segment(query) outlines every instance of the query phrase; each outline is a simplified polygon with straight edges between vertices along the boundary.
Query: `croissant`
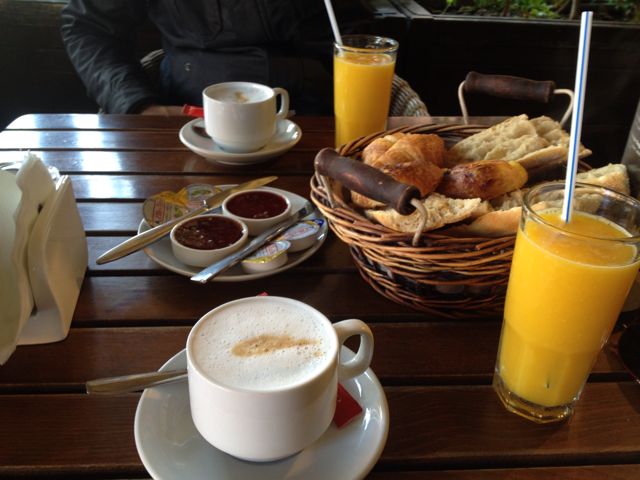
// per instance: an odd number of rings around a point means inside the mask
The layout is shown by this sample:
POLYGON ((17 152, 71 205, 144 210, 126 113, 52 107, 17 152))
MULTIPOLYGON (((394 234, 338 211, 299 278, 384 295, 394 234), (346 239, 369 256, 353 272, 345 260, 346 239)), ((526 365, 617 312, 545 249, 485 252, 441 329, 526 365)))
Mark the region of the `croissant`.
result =
POLYGON ((383 157, 387 152, 395 150, 401 150, 412 158, 430 162, 440 167, 444 165, 445 151, 445 145, 443 139, 437 135, 433 134, 410 134, 396 133, 391 135, 387 135, 379 138, 370 143, 363 151, 363 159, 364 163, 375 167, 378 161, 389 163, 383 157))
POLYGON ((437 188, 437 192, 452 198, 479 198, 483 200, 489 200, 522 187, 528 181, 528 174, 524 167, 515 161, 491 160, 485 160, 458 165, 446 172, 437 188))
MULTIPOLYGON (((443 163, 445 150, 444 141, 435 135, 395 134, 380 138, 373 142, 363 151, 364 163, 380 170, 400 182, 417 187, 423 197, 434 191, 442 179, 444 171, 439 165, 443 163), (373 148, 368 148, 377 143, 373 148)), ((380 202, 373 200, 356 192, 352 192, 352 201, 357 205, 363 208, 374 208, 384 205, 380 202)))
POLYGON ((363 150, 362 157, 364 163, 370 165, 389 150, 399 139, 406 135, 402 133, 395 133, 397 134, 387 135, 378 138, 366 146, 363 150))

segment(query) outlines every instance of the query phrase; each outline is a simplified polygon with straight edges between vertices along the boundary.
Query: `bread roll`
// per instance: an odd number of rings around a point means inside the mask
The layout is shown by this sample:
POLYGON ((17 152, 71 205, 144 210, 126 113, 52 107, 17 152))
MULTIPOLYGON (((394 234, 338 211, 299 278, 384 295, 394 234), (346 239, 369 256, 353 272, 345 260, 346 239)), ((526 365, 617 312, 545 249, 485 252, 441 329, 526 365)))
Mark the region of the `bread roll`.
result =
POLYGON ((441 182, 437 188, 438 192, 446 196, 454 198, 480 198, 484 200, 492 199, 522 187, 527 182, 528 176, 526 170, 518 163, 499 160, 487 160, 458 165, 446 172, 441 182))

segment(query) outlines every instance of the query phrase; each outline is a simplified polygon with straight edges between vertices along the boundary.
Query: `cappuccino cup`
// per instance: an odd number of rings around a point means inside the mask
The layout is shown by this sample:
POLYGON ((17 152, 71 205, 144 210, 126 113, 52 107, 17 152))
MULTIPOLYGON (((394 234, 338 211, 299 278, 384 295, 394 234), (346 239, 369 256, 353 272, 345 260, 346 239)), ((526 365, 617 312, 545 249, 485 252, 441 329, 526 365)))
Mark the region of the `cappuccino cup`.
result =
POLYGON ((240 459, 252 461, 272 461, 295 454, 315 442, 330 426, 335 412, 338 382, 360 375, 369 367, 373 352, 373 335, 365 322, 353 319, 332 324, 322 313, 299 301, 283 297, 259 296, 236 300, 222 305, 207 313, 195 324, 186 341, 189 394, 192 419, 199 433, 213 446, 240 459), (344 340, 355 335, 360 335, 360 345, 356 356, 342 363, 339 353, 344 340))
POLYGON ((220 148, 231 153, 246 153, 256 151, 265 146, 275 133, 277 121, 286 118, 289 108, 289 96, 287 90, 280 88, 273 88, 260 84, 248 82, 228 82, 208 86, 203 91, 203 104, 205 128, 207 133, 220 148), (280 97, 280 107, 277 109, 277 97, 280 97))

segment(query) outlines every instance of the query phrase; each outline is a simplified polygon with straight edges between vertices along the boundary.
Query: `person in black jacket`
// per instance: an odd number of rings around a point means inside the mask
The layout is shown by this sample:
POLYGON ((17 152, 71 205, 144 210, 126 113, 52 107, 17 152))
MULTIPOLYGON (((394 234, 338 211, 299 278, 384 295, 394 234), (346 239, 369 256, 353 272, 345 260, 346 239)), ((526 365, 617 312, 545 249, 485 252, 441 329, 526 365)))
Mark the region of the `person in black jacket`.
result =
MULTIPOLYGON (((105 113, 143 113, 164 114, 179 113, 183 104, 201 105, 204 86, 227 81, 249 81, 286 88, 291 96, 291 108, 299 114, 330 114, 332 110, 332 35, 323 0, 70 0, 62 12, 62 38, 69 56, 90 95, 105 113), (137 30, 149 18, 160 31, 165 54, 160 67, 160 76, 156 83, 145 74, 135 53, 135 38, 137 30)), ((334 0, 336 15, 344 33, 353 32, 370 21, 370 10, 358 0, 334 0)))

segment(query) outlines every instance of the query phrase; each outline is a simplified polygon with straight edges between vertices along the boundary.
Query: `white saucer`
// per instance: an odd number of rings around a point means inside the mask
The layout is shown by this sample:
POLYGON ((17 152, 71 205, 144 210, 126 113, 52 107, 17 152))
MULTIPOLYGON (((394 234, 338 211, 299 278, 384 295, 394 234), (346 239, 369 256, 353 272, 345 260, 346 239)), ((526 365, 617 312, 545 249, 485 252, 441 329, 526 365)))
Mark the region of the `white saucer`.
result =
MULTIPOLYGON (((316 210, 304 219, 320 218, 325 220, 319 231, 315 243, 308 249, 293 253, 288 253, 288 261, 282 266, 273 270, 249 274, 244 272, 240 265, 236 265, 222 274, 215 277, 212 281, 225 282, 236 282, 253 280, 274 275, 289 269, 301 263, 315 253, 323 244, 327 236, 328 228, 326 219, 316 210)), ((201 271, 202 268, 190 266, 179 261, 173 254, 170 240, 168 235, 157 242, 145 248, 144 252, 155 262, 173 272, 190 277, 201 271)), ((291 203, 292 211, 296 211, 304 205, 306 199, 294 193, 271 187, 262 187, 263 189, 277 192, 288 197, 291 203)), ((138 229, 139 234, 151 228, 143 218, 138 229)), ((224 189, 227 185, 219 185, 224 189)))
MULTIPOLYGON (((384 392, 375 374, 369 369, 363 374, 342 384, 363 408, 363 413, 342 429, 337 429, 333 423, 318 441, 298 454, 279 461, 264 463, 256 463, 243 461, 224 453, 207 443, 197 431, 191 419, 187 382, 179 382, 145 390, 140 399, 135 415, 134 428, 135 440, 139 456, 150 475, 156 480, 191 479, 259 479, 263 480, 288 479, 322 480, 331 479, 359 479, 365 477, 374 466, 381 454, 387 439, 389 424, 388 406, 384 392)), ((186 354, 183 350, 168 361, 160 370, 186 368, 186 354)), ((349 359, 355 354, 344 346, 341 354, 349 359)))
POLYGON ((300 127, 289 119, 278 120, 276 126, 276 132, 267 145, 257 151, 248 153, 232 153, 224 151, 214 143, 212 139, 205 136, 204 127, 204 119, 196 118, 183 126, 178 134, 182 143, 195 153, 208 159, 229 165, 244 165, 260 163, 281 155, 293 147, 301 139, 302 133, 300 127), (194 127, 202 128, 200 135, 194 127))

